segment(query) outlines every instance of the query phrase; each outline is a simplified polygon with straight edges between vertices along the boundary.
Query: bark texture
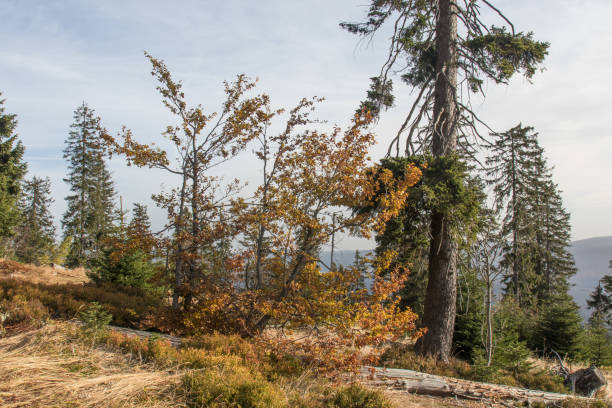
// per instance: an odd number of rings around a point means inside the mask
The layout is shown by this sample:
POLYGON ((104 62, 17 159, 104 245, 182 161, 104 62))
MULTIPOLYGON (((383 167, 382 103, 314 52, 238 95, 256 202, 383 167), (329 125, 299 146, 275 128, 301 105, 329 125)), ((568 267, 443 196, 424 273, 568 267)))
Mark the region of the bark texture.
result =
MULTIPOLYGON (((457 252, 457 244, 452 235, 450 222, 442 212, 433 212, 431 223, 431 241, 429 259, 429 277, 424 307, 423 324, 428 330, 418 343, 417 348, 421 354, 433 356, 446 362, 450 355, 455 321, 457 282, 456 272, 457 252)), ((437 50, 436 73, 434 93, 432 152, 435 158, 455 153, 457 146, 456 128, 458 115, 456 101, 457 69, 457 17, 455 4, 449 0, 439 0, 439 12, 436 31, 437 31, 436 44, 437 50)))

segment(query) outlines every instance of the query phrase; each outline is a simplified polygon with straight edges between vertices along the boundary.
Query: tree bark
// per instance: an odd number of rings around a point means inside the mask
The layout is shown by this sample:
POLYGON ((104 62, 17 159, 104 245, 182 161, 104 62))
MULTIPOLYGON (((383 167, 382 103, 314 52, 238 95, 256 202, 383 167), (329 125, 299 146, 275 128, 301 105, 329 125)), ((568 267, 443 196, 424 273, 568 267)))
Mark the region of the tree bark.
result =
MULTIPOLYGON (((429 261, 429 277, 424 307, 423 324, 428 330, 418 343, 417 348, 421 354, 433 356, 444 361, 448 360, 451 350, 456 311, 457 279, 456 275, 457 245, 452 235, 449 221, 442 212, 434 211, 431 221, 431 235, 429 261)), ((434 89, 434 96, 432 148, 433 157, 437 158, 454 153, 458 144, 456 135, 457 119, 456 90, 457 80, 457 16, 456 5, 450 0, 439 0, 439 10, 436 31, 436 41, 437 57, 435 70, 436 74, 434 89)))
POLYGON ((485 308, 486 318, 486 328, 487 332, 486 337, 486 350, 487 366, 490 366, 492 362, 493 352, 493 339, 492 316, 492 281, 488 278, 486 282, 486 298, 485 300, 486 304, 485 308))

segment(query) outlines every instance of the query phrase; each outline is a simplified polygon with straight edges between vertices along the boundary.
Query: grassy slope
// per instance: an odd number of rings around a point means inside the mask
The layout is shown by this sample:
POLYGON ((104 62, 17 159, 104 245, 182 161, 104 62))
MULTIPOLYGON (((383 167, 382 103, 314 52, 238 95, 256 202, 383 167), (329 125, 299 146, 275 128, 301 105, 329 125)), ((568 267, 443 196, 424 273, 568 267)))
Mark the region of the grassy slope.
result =
POLYGON ((66 323, 57 322, 38 329, 0 339, 0 406, 7 408, 22 407, 185 407, 185 401, 176 392, 180 383, 180 372, 168 369, 164 370, 157 369, 151 364, 143 363, 125 354, 108 351, 79 340, 76 326, 66 323))
MULTIPOLYGON (((295 370, 290 361, 271 361, 260 356, 253 359, 252 346, 232 337, 211 336, 178 351, 163 342, 132 339, 116 332, 95 338, 87 337, 74 325, 53 321, 45 326, 43 322, 48 320, 48 309, 54 317, 74 317, 83 306, 96 299, 114 311, 130 312, 115 323, 122 325, 144 317, 152 304, 142 305, 142 299, 135 293, 118 293, 89 285, 84 271, 57 270, 52 268, 23 265, 10 261, 0 260, 0 309, 8 309, 14 318, 22 313, 21 320, 8 327, 7 337, 0 339, 0 406, 13 407, 37 406, 80 407, 160 407, 233 406, 241 398, 245 399, 240 406, 375 408, 386 405, 382 399, 376 404, 364 405, 362 399, 380 398, 361 389, 346 389, 341 385, 319 380, 308 371, 295 370), (218 401, 220 397, 228 400, 217 405, 210 405, 210 401, 218 401), (345 397, 354 402, 348 405, 341 401, 345 397)), ((478 407, 491 406, 476 402, 408 395, 387 390, 387 396, 401 407, 478 407)))

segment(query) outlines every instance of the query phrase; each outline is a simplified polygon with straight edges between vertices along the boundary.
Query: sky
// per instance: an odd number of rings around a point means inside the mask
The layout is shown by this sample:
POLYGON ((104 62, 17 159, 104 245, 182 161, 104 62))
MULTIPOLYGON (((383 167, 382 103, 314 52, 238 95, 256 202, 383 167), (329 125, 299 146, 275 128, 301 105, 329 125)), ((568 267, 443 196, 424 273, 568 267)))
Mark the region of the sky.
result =
MULTIPOLYGON (((52 210, 58 224, 66 207, 63 199, 69 192, 65 182, 66 166, 62 153, 74 110, 84 101, 99 114, 105 127, 113 133, 127 125, 141 142, 161 141, 160 132, 175 121, 162 105, 144 51, 164 60, 175 78, 182 80, 189 103, 202 104, 208 112, 217 111, 222 99, 222 83, 242 73, 259 80, 257 89, 270 95, 274 106, 290 108, 302 97, 321 96, 326 98, 316 115, 330 124, 345 126, 384 60, 388 37, 384 32, 365 42, 339 28, 340 21, 359 21, 367 11, 368 0, 325 0, 293 1, 281 0, 169 1, 147 0, 1 0, 0 7, 0 89, 7 113, 18 114, 18 133, 25 146, 30 176, 50 176, 55 200, 52 210)), ((536 74, 531 83, 519 77, 507 85, 486 85, 486 98, 475 106, 477 113, 497 132, 521 123, 535 127, 571 217, 573 240, 612 235, 612 127, 612 81, 608 80, 612 59, 612 3, 608 0, 498 0, 493 3, 511 19, 518 31, 533 31, 536 39, 551 43, 544 71, 536 74)), ((126 167, 121 158, 114 158, 109 164, 125 209, 135 202, 148 204, 155 226, 163 225, 164 215, 149 198, 152 193, 174 185, 174 180, 160 171, 126 167)), ((413 96, 408 88, 397 86, 396 107, 384 114, 374 129, 378 142, 371 156, 381 158, 408 109, 413 96)), ((229 178, 240 177, 255 186, 258 167, 256 161, 247 156, 218 170, 229 178)), ((346 239, 340 244, 346 248, 371 247, 371 243, 346 239)), ((490 12, 483 16, 492 24, 502 24, 490 12)))

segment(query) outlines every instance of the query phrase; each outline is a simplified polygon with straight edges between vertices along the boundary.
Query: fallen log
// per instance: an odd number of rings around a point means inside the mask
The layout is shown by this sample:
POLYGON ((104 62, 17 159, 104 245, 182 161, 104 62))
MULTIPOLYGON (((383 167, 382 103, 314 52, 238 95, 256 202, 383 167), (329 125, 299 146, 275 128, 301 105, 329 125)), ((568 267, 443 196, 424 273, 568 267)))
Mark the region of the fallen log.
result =
POLYGON ((499 401, 516 401, 530 403, 539 402, 547 405, 570 398, 589 399, 585 397, 575 397, 570 395, 495 384, 477 382, 429 374, 403 369, 393 369, 377 367, 364 367, 361 371, 362 377, 367 380, 369 384, 417 394, 444 397, 450 397, 474 400, 499 401))

